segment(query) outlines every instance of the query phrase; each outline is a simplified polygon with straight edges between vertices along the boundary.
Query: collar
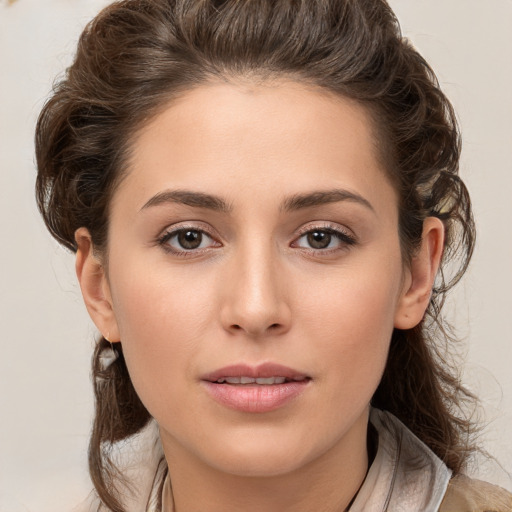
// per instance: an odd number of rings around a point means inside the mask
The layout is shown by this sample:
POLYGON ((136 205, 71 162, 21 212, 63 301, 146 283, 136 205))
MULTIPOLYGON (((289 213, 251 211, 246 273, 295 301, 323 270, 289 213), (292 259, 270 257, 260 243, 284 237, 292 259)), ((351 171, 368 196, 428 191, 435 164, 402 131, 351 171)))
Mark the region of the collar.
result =
POLYGON ((349 512, 436 512, 440 505, 451 477, 451 472, 441 460, 399 420, 390 413, 372 408, 370 419, 378 433, 378 447, 376 455, 365 480, 349 512))

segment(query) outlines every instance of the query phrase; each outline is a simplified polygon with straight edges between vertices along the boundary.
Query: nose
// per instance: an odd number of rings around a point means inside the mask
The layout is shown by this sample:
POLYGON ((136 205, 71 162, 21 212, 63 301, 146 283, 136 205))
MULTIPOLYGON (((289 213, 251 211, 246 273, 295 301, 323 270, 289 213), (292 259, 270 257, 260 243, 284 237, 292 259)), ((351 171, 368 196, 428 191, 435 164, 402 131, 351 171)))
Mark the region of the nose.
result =
POLYGON ((228 264, 227 275, 223 275, 224 281, 222 285, 224 289, 221 311, 221 321, 224 328, 232 334, 244 334, 255 338, 260 337, 282 334, 289 330, 291 322, 291 312, 289 302, 287 298, 289 290, 277 256, 273 254, 272 249, 255 248, 250 246, 245 250, 241 250, 228 264))

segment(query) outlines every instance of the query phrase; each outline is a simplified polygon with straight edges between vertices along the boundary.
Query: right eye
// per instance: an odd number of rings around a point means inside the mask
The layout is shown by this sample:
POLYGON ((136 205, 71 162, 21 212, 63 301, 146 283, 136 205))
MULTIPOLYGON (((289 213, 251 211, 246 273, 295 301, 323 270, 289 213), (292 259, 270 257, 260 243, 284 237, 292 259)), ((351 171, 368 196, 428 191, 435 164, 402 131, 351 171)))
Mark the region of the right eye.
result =
POLYGON ((214 239, 203 230, 190 228, 181 228, 166 232, 159 240, 159 244, 171 252, 179 254, 182 253, 188 253, 211 247, 215 247, 219 245, 214 239))

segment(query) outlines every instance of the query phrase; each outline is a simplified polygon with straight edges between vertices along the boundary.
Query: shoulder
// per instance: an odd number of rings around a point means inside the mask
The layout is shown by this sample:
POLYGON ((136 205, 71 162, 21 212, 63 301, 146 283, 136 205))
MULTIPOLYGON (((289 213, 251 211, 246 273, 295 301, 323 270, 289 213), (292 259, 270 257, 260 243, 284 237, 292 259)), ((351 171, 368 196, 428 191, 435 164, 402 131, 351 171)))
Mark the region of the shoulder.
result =
POLYGON ((512 512, 512 494, 500 487, 462 475, 457 475, 450 480, 445 496, 439 509, 439 512, 512 512))

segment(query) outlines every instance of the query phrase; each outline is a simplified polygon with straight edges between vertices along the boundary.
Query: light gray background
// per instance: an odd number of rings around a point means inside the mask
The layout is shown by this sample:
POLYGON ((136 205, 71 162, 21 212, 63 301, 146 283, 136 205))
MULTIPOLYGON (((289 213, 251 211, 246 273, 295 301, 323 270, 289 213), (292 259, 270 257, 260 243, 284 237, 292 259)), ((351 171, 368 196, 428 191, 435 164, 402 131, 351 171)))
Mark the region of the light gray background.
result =
MULTIPOLYGON (((33 131, 35 120, 54 77, 68 65, 80 30, 106 0, 19 0, 8 7, 7 0, 0 0, 0 285, 1 344, 0 363, 0 512, 56 512, 69 510, 91 489, 86 472, 86 449, 92 411, 92 396, 89 380, 89 361, 95 333, 83 306, 74 274, 73 258, 50 239, 39 218, 33 199, 34 176, 33 131)), ((445 90, 457 109, 464 137, 462 172, 472 193, 479 232, 478 244, 471 270, 450 304, 452 317, 467 345, 466 383, 482 397, 488 423, 483 436, 484 447, 502 463, 503 470, 496 464, 478 464, 479 475, 512 489, 512 481, 506 472, 512 473, 512 189, 512 0, 391 0, 391 4, 402 23, 403 30, 434 67, 445 90)))

